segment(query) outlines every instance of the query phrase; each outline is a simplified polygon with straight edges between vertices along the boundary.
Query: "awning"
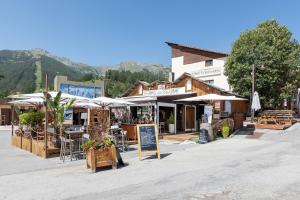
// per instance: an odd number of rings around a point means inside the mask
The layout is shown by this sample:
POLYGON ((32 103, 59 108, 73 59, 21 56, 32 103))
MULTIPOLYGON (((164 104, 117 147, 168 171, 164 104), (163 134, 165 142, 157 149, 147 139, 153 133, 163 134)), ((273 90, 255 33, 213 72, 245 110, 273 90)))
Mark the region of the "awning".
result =
POLYGON ((187 98, 175 100, 176 101, 184 101, 189 102, 206 101, 211 101, 226 100, 231 101, 240 100, 247 101, 247 99, 234 96, 226 96, 215 94, 209 94, 205 95, 199 96, 187 98))

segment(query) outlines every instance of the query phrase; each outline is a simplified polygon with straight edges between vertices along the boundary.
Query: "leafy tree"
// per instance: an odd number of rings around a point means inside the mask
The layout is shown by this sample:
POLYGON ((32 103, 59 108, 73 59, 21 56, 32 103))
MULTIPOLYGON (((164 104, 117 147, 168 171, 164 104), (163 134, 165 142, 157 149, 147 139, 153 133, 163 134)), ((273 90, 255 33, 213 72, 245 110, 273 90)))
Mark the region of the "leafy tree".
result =
POLYGON ((48 95, 47 102, 47 104, 50 109, 53 113, 54 127, 54 129, 57 133, 58 131, 61 136, 62 134, 62 130, 61 130, 63 122, 64 122, 64 116, 66 112, 72 105, 75 101, 75 98, 73 98, 69 100, 65 103, 62 103, 61 98, 61 92, 58 92, 56 96, 54 97, 53 98, 50 94, 46 94, 48 95))
POLYGON ((0 80, 4 78, 4 76, 0 74, 0 80))
POLYGON ((270 20, 257 25, 255 29, 244 31, 234 43, 230 56, 229 56, 225 65, 225 73, 228 77, 229 84, 233 86, 233 91, 238 93, 246 97, 250 97, 251 93, 251 78, 252 67, 253 63, 255 67, 255 90, 259 93, 263 107, 275 107, 280 106, 284 99, 289 99, 299 84, 300 76, 299 60, 300 58, 300 44, 292 37, 292 33, 284 26, 277 23, 276 20, 270 20), (263 65, 265 67, 259 67, 263 65))
POLYGON ((152 82, 158 80, 166 80, 166 76, 165 73, 161 72, 155 73, 144 69, 143 71, 135 72, 128 71, 124 70, 110 70, 106 71, 105 77, 107 81, 106 86, 106 95, 110 97, 118 97, 120 96, 130 87, 137 81, 140 80, 148 82, 152 82))

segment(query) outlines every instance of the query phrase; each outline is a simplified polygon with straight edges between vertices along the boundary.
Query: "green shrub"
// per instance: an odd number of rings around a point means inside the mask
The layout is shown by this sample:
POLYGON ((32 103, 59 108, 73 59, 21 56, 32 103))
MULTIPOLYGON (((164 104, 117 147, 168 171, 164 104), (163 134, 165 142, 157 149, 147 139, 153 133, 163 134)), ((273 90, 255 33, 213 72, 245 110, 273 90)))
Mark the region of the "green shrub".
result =
POLYGON ((223 138, 228 138, 228 137, 230 133, 230 129, 229 125, 227 121, 225 121, 222 127, 222 134, 223 138))
POLYGON ((29 125, 33 126, 39 124, 41 124, 44 118, 44 113, 39 111, 30 111, 23 113, 19 115, 19 121, 21 125, 29 125))

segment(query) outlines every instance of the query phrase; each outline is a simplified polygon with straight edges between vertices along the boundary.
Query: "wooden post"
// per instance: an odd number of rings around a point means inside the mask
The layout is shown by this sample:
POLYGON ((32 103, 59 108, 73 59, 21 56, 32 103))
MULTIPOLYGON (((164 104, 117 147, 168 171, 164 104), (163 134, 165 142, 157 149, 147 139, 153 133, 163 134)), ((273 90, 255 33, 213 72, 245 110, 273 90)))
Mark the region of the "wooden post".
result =
POLYGON ((48 125, 48 110, 47 106, 48 94, 48 75, 46 72, 45 79, 45 99, 44 103, 45 109, 45 123, 44 127, 45 131, 44 138, 45 156, 46 159, 47 157, 47 152, 48 148, 47 143, 48 137, 47 139, 48 135, 47 133, 48 125))

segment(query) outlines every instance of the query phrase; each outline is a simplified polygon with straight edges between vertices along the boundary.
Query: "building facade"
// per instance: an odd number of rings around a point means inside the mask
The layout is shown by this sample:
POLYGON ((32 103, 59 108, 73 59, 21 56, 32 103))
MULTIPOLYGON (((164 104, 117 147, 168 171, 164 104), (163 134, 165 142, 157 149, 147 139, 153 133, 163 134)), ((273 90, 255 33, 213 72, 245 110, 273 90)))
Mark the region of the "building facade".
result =
POLYGON ((205 49, 191 47, 174 43, 166 42, 171 48, 172 54, 171 52, 172 68, 172 78, 169 80, 172 81, 176 79, 185 73, 189 73, 194 77, 207 83, 218 87, 223 89, 227 91, 232 91, 228 83, 227 78, 224 74, 224 67, 226 59, 228 54, 205 49))
MULTIPOLYGON (((197 96, 200 96, 208 94, 216 94, 228 96, 231 96, 235 94, 205 82, 187 73, 184 73, 173 82, 165 81, 156 81, 152 83, 148 83, 143 81, 139 81, 126 91, 123 97, 126 100, 135 103, 135 105, 131 106, 131 111, 134 123, 140 123, 144 117, 151 116, 150 122, 159 124, 159 127, 164 127, 165 124, 169 124, 169 119, 172 112, 175 119, 175 133, 178 132, 195 131, 199 128, 199 124, 204 113, 205 105, 211 104, 213 107, 213 113, 216 119, 221 117, 223 113, 227 113, 227 116, 232 116, 236 113, 247 113, 248 101, 225 101, 203 102, 182 102, 180 99, 197 96)), ((165 132, 170 132, 166 125, 165 132)))

